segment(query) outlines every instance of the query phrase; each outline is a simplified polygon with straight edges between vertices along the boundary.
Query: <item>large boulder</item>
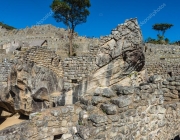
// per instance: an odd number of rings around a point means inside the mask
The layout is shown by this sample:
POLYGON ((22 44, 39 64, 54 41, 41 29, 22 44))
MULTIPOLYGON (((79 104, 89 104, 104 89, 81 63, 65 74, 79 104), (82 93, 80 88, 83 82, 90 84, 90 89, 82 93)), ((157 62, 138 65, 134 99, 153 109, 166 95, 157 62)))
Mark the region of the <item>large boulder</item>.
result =
MULTIPOLYGON (((96 71, 90 76, 86 79, 83 80, 78 86, 73 89, 73 102, 75 102, 80 99, 78 99, 78 95, 86 94, 90 94, 94 93, 92 91, 98 87, 107 87, 115 85, 113 84, 118 84, 124 86, 139 86, 139 84, 146 81, 147 80, 146 75, 146 71, 147 70, 143 69, 145 63, 145 59, 143 51, 143 43, 141 31, 136 18, 132 19, 126 20, 124 24, 122 24, 118 25, 114 30, 113 29, 110 35, 103 37, 101 37, 99 46, 99 50, 96 57, 96 64, 98 67, 96 71)), ((99 92, 101 91, 96 91, 99 92)))
POLYGON ((119 26, 113 30, 109 36, 104 36, 106 37, 101 38, 100 43, 100 48, 97 57, 97 66, 101 67, 107 64, 114 59, 121 56, 123 59, 126 65, 125 64, 125 69, 130 71, 135 70, 139 71, 143 68, 144 64, 145 57, 144 56, 142 46, 143 48, 142 40, 142 36, 140 28, 138 24, 137 19, 129 19, 131 20, 126 20, 124 24, 117 25, 119 26))
MULTIPOLYGON (((0 94, 0 108, 5 111, 12 113, 17 113, 17 112, 21 114, 28 115, 33 112, 36 112, 49 107, 57 106, 57 100, 61 95, 61 94, 63 87, 63 78, 57 75, 58 71, 54 71, 59 69, 58 64, 59 60, 55 60, 58 58, 54 56, 52 63, 50 63, 52 61, 46 60, 37 62, 26 58, 27 56, 24 57, 19 57, 12 60, 11 61, 10 65, 8 64, 5 68, 9 70, 4 72, 2 72, 7 74, 4 81, 0 80, 0 85, 1 89, 0 94), (53 66, 48 66, 51 68, 48 68, 46 64, 45 66, 43 63, 47 63, 48 62, 53 66)), ((46 58, 50 60, 52 59, 50 58, 46 58)))

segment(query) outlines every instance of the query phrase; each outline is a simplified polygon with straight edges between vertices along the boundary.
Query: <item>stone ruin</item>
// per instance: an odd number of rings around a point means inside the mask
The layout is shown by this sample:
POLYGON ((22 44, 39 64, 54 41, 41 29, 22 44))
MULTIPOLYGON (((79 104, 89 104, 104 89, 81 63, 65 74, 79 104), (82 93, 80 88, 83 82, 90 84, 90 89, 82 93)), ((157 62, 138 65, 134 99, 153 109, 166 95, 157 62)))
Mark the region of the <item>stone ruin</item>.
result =
POLYGON ((162 45, 146 44, 145 54, 146 58, 146 66, 148 73, 149 76, 155 74, 163 75, 166 78, 173 76, 179 76, 180 72, 180 65, 179 63, 180 57, 179 58, 180 53, 180 46, 174 45, 162 45))
POLYGON ((159 73, 150 74, 146 71, 151 53, 144 50, 146 44, 142 44, 142 35, 138 24, 137 19, 126 20, 124 24, 119 25, 116 29, 112 30, 111 34, 100 39, 97 54, 94 56, 68 58, 63 61, 53 50, 43 47, 34 47, 24 51, 21 50, 12 60, 4 60, 1 66, 6 71, 6 75, 0 73, 2 77, 0 82, 1 86, 1 107, 3 111, 16 112, 29 116, 29 120, 23 122, 6 128, 0 131, 0 138, 7 140, 15 139, 30 140, 59 140, 131 140, 168 140, 177 138, 180 133, 179 125, 180 113, 180 104, 179 100, 180 90, 180 76, 174 76, 166 77, 163 75, 156 75, 159 73), (145 60, 146 53, 150 53, 147 63, 145 60), (89 74, 83 74, 84 70, 89 74), (54 99, 51 95, 57 95, 54 99), (73 79, 74 84, 70 85, 73 79))
POLYGON ((21 54, 16 55, 14 59, 8 62, 8 60, 2 63, 1 79, 0 80, 1 91, 0 95, 1 101, 0 105, 2 110, 10 112, 13 114, 17 112, 26 115, 28 115, 33 112, 39 111, 42 109, 57 106, 57 95, 61 95, 63 88, 63 72, 62 63, 60 57, 56 55, 54 51, 46 48, 37 48, 35 47, 28 50, 21 54))
MULTIPOLYGON (((35 45, 39 46, 39 42, 42 42, 47 41, 47 45, 46 43, 45 46, 49 46, 52 49, 56 51, 56 54, 60 55, 63 59, 67 57, 68 57, 68 53, 66 49, 65 49, 68 42, 68 31, 62 28, 58 28, 54 26, 50 25, 35 25, 37 26, 27 27, 25 29, 17 30, 18 29, 10 30, 0 29, 0 45, 1 49, 5 49, 7 53, 12 53, 16 51, 16 49, 18 49, 26 47, 32 47, 30 46, 35 45)), ((92 45, 95 46, 99 43, 97 38, 93 38, 81 37, 76 34, 75 32, 73 42, 79 47, 77 48, 76 49, 76 55, 79 56, 85 55, 89 53, 89 49, 92 45)))

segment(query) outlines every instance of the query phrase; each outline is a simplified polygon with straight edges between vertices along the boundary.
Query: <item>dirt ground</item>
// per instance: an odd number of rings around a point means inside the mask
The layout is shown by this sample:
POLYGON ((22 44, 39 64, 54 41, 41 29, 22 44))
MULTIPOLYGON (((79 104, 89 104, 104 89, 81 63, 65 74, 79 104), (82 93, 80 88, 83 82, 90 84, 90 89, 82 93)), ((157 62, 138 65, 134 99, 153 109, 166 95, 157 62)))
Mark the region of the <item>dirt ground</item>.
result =
POLYGON ((17 114, 14 114, 16 115, 6 118, 8 119, 1 118, 0 121, 0 130, 1 130, 9 126, 13 126, 12 125, 20 123, 28 119, 17 114))

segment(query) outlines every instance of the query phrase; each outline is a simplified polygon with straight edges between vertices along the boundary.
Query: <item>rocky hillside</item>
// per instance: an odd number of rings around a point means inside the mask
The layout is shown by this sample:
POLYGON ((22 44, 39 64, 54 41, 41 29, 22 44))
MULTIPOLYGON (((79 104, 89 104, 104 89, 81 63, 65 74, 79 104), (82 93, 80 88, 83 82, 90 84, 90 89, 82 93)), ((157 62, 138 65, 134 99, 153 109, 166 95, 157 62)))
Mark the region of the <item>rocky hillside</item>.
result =
POLYGON ((9 25, 5 24, 2 22, 0 22, 0 26, 5 29, 10 30, 12 30, 16 28, 9 25))

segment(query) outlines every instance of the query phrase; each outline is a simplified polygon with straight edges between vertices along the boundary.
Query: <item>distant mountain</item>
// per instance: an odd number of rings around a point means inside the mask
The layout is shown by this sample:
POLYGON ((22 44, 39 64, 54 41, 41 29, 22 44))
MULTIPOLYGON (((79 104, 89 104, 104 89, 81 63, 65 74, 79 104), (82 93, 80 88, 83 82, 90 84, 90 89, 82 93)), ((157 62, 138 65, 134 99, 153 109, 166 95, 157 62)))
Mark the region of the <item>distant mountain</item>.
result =
POLYGON ((8 30, 11 30, 16 29, 16 28, 9 25, 5 24, 2 22, 0 22, 0 27, 1 25, 3 29, 4 28, 8 30))

